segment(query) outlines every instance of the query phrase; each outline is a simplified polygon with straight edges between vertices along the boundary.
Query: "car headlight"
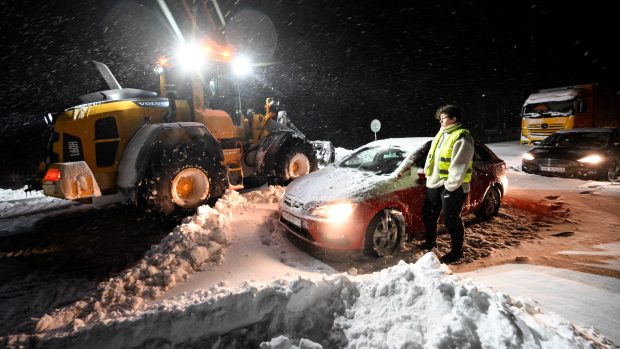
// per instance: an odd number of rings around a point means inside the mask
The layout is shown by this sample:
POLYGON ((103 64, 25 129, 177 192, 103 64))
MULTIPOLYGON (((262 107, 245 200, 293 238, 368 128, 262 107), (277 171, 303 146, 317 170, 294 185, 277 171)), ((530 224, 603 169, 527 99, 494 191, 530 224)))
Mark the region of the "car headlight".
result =
POLYGON ((345 220, 349 218, 353 211, 356 205, 352 203, 336 203, 332 204, 323 204, 315 206, 308 210, 308 214, 315 217, 332 221, 336 222, 340 222, 345 220))
POLYGON ((587 156, 577 160, 578 162, 582 163, 593 164, 597 164, 603 161, 603 157, 599 156, 601 155, 594 154, 593 155, 589 155, 587 156))
POLYGON ((534 160, 534 156, 532 154, 528 153, 524 153, 522 157, 524 158, 522 159, 529 160, 534 160))

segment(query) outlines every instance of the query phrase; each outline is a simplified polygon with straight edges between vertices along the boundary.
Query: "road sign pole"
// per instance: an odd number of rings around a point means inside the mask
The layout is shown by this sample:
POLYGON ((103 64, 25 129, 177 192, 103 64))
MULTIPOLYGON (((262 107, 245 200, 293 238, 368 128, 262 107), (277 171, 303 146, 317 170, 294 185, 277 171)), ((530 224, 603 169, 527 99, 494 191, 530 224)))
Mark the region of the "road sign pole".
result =
POLYGON ((377 133, 380 129, 381 128, 381 124, 379 120, 377 119, 373 119, 370 125, 370 127, 372 132, 374 132, 375 140, 376 142, 377 138, 377 133))

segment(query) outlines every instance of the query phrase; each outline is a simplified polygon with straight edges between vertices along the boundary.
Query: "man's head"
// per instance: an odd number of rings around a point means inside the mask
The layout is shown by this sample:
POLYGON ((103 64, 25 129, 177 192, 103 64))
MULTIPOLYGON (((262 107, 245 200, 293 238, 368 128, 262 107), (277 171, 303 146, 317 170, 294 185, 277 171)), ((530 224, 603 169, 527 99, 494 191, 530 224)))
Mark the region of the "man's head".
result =
POLYGON ((454 105, 446 105, 437 109, 435 116, 440 122, 442 128, 444 128, 461 121, 462 116, 462 112, 460 108, 454 105))

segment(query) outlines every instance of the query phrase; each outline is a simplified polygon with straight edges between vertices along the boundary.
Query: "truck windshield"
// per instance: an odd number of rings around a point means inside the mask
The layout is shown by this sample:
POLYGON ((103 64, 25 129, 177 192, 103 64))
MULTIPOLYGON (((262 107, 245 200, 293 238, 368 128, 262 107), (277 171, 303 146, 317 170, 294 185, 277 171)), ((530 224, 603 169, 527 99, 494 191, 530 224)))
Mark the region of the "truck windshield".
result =
POLYGON ((541 144, 542 146, 559 147, 586 148, 603 148, 608 146, 610 139, 610 134, 602 132, 573 132, 569 133, 556 133, 546 138, 541 144))
POLYGON ((339 165, 340 167, 353 168, 363 171, 375 172, 375 174, 388 174, 394 172, 404 159, 405 153, 402 149, 394 147, 372 147, 370 148, 364 148, 353 154, 339 165))
POLYGON ((567 100, 565 101, 549 101, 537 103, 528 104, 524 106, 523 117, 530 118, 553 117, 568 116, 573 114, 574 100, 567 100))

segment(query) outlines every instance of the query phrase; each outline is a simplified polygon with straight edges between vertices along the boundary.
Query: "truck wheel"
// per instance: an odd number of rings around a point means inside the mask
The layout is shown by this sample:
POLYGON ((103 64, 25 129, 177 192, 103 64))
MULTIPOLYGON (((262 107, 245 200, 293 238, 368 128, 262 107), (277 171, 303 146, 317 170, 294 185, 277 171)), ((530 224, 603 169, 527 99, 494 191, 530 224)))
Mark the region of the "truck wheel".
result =
POLYGON ((282 151, 276 159, 275 176, 270 179, 270 184, 276 184, 285 185, 296 179, 316 170, 318 167, 317 160, 311 147, 309 146, 298 145, 290 147, 287 151, 282 151))
POLYGON ((371 221, 367 229, 364 241, 364 254, 373 257, 380 257, 392 254, 400 242, 401 236, 401 227, 399 227, 400 222, 393 214, 390 210, 385 209, 378 213, 371 221))
POLYGON ((183 161, 174 165, 162 166, 157 169, 143 181, 141 193, 142 200, 148 210, 158 212, 166 215, 179 214, 192 214, 195 209, 206 202, 211 197, 212 187, 207 170, 204 165, 200 164, 196 161, 183 161))
POLYGON ((476 216, 483 219, 489 219, 496 215, 499 211, 501 203, 501 194, 499 190, 496 186, 491 186, 485 195, 480 207, 475 213, 476 216))

